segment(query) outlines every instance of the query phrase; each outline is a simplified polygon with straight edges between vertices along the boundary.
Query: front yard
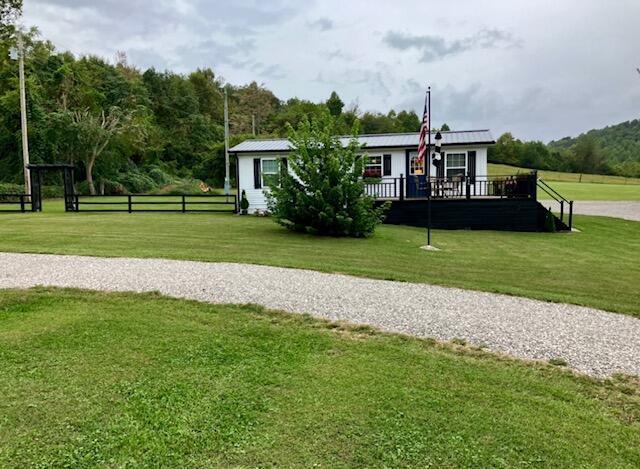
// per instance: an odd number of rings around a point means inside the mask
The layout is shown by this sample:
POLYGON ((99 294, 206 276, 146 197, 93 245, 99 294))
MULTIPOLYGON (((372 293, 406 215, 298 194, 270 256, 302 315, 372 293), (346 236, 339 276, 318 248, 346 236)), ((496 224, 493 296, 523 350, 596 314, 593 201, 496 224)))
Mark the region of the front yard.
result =
POLYGON ((507 467, 519 466, 582 467, 636 467, 640 462, 640 386, 629 378, 601 382, 576 376, 551 365, 525 363, 495 356, 463 346, 448 345, 371 331, 365 327, 349 327, 248 306, 219 306, 162 298, 154 295, 108 294, 48 289, 0 291, 0 416, 0 467, 145 466, 151 467, 272 466, 370 467, 374 466, 507 467))
POLYGON ((443 251, 428 253, 418 248, 426 243, 425 229, 385 225, 379 227, 373 237, 366 239, 344 239, 295 234, 276 225, 271 219, 249 216, 198 214, 147 213, 67 214, 59 212, 62 203, 46 201, 45 212, 36 214, 0 214, 0 251, 51 253, 108 256, 152 257, 179 259, 254 263, 343 273, 367 277, 429 283, 524 296, 538 299, 573 303, 640 316, 637 286, 640 282, 640 223, 600 217, 575 216, 575 225, 583 232, 567 234, 526 233, 479 231, 433 231, 433 243, 443 251))

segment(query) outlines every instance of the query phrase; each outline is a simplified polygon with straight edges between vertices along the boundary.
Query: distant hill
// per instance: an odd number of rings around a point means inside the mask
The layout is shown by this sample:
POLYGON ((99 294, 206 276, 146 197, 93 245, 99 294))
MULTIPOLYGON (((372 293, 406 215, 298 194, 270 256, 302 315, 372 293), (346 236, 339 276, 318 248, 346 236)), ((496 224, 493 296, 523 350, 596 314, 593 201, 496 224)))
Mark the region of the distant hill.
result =
POLYGON ((568 137, 545 144, 539 141, 521 141, 508 132, 498 138, 495 146, 489 148, 489 162, 542 170, 547 170, 574 173, 601 174, 640 178, 640 118, 600 129, 591 130, 576 137, 568 137))
POLYGON ((566 137, 556 141, 552 141, 547 145, 551 151, 559 151, 571 149, 577 142, 580 137, 586 136, 595 138, 600 144, 603 154, 608 164, 613 167, 625 164, 631 166, 632 163, 640 164, 640 119, 636 119, 599 129, 593 129, 577 137, 566 137))

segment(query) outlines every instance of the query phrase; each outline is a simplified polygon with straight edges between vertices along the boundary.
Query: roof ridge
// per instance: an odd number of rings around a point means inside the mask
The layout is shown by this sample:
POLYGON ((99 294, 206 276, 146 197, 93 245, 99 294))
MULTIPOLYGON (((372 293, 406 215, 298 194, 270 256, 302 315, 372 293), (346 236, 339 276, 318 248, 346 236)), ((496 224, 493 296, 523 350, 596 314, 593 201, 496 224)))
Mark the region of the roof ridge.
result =
MULTIPOLYGON (((404 135, 418 135, 420 132, 394 132, 390 133, 384 133, 364 134, 360 134, 355 136, 351 135, 337 135, 336 138, 347 138, 376 137, 395 136, 404 135)), ((257 142, 262 141, 266 141, 289 140, 288 137, 272 137, 270 138, 248 138, 243 141, 253 141, 257 142)), ((478 129, 474 130, 459 130, 439 131, 442 133, 460 133, 483 132, 489 132, 491 129, 478 129)), ((431 130, 431 133, 435 133, 439 130, 431 130)))

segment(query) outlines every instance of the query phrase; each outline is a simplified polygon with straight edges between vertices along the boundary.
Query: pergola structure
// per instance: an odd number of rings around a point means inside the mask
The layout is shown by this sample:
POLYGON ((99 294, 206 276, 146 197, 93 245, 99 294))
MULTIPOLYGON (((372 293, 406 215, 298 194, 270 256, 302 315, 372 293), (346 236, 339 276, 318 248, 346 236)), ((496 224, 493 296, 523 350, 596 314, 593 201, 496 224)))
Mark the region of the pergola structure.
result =
POLYGON ((74 211, 74 197, 75 193, 74 178, 74 166, 70 164, 58 163, 60 164, 30 164, 26 167, 29 169, 31 186, 31 199, 33 211, 42 211, 42 189, 45 171, 63 171, 64 198, 65 202, 65 211, 74 211))

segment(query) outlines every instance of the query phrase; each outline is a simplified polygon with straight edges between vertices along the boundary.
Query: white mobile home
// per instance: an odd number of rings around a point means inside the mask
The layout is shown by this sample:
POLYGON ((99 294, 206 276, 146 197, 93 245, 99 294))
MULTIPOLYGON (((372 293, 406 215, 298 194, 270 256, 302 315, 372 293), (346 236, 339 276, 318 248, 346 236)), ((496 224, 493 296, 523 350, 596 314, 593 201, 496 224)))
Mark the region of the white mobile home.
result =
MULTIPOLYGON (((472 131, 454 131, 442 132, 443 164, 433 164, 430 171, 416 158, 420 134, 414 133, 363 135, 357 137, 368 159, 363 177, 375 179, 377 183, 368 185, 367 189, 370 194, 380 199, 423 198, 427 196, 427 174, 439 181, 437 195, 435 184, 433 195, 450 196, 458 192, 463 195, 466 187, 460 183, 465 176, 470 176, 473 185, 480 185, 487 174, 487 148, 495 142, 489 130, 476 130, 472 131)), ((250 206, 249 211, 266 210, 267 206, 265 193, 278 170, 278 159, 287 158, 290 150, 290 145, 288 139, 264 139, 262 140, 247 140, 229 150, 237 156, 238 194, 245 190, 250 206)), ((340 138, 345 144, 349 141, 349 137, 340 138)), ((431 136, 433 144, 435 134, 431 136)))

